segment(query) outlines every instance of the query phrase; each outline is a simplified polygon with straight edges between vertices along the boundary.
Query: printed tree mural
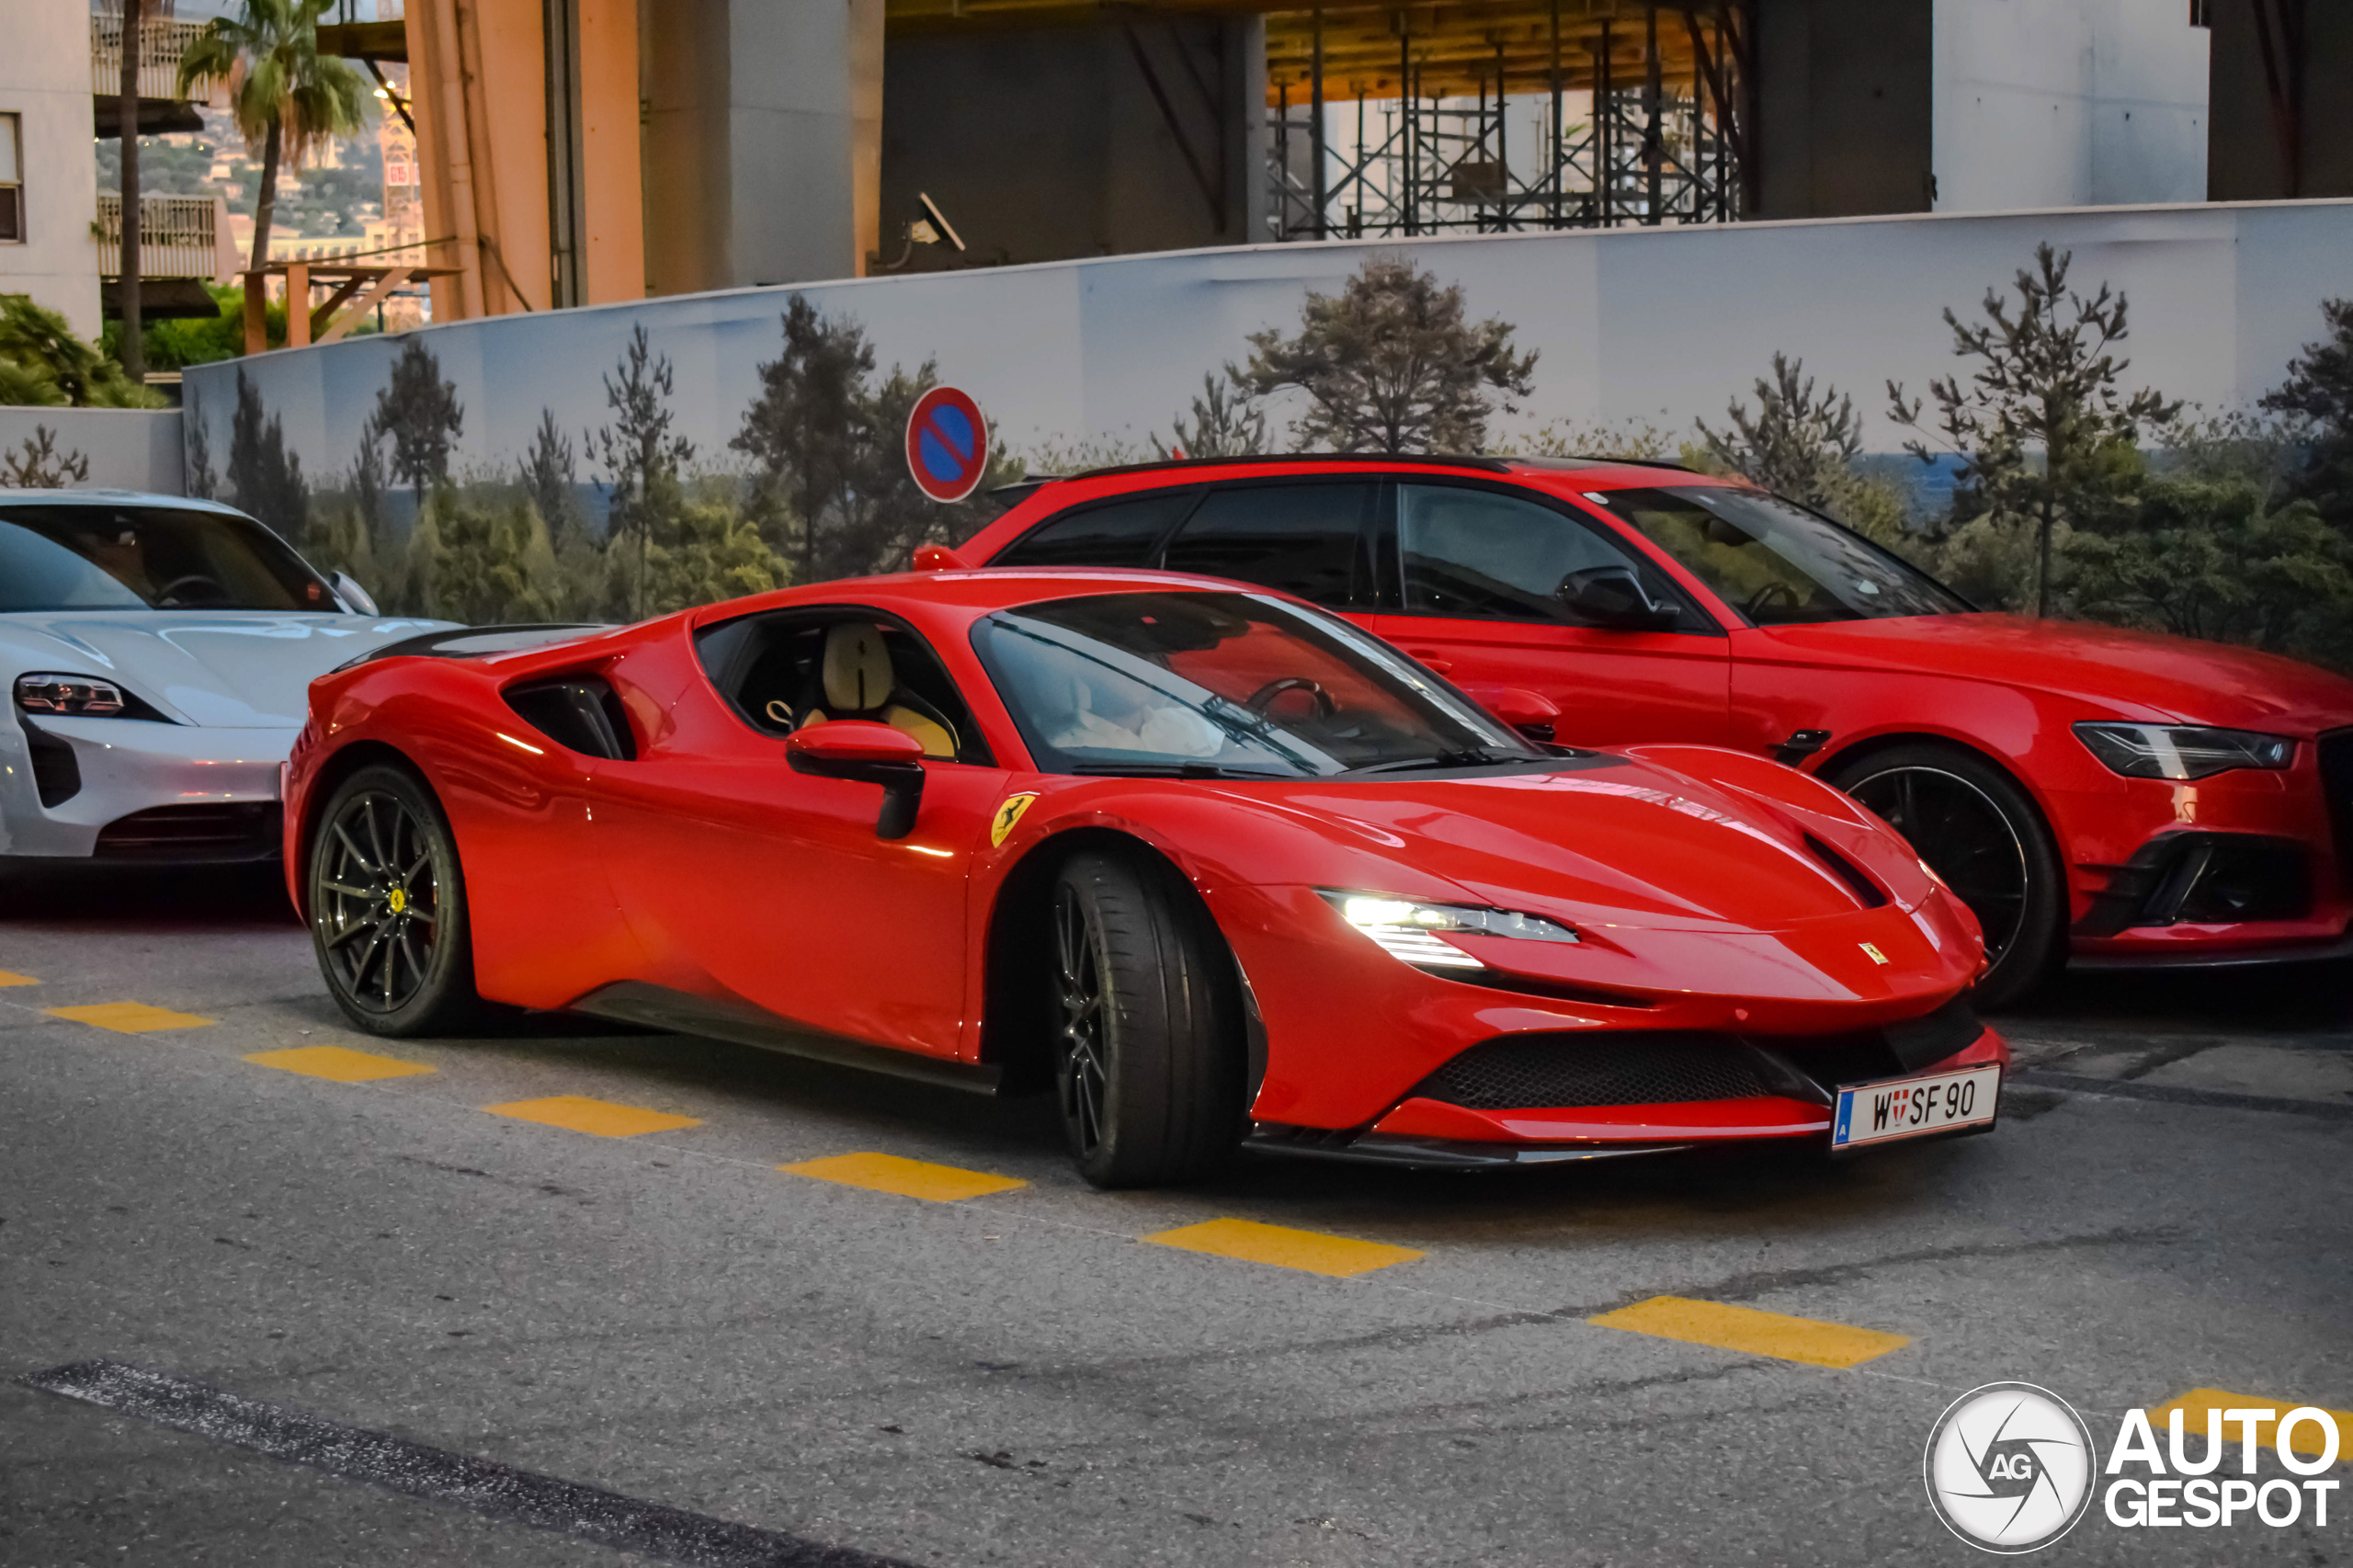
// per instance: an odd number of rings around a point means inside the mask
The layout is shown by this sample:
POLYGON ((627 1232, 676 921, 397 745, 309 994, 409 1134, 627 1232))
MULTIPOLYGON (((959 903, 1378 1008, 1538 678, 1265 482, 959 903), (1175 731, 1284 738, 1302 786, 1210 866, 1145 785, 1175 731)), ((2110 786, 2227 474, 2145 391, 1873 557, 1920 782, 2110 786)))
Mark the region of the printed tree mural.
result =
POLYGON ((260 392, 241 367, 237 373, 237 400, 233 415, 226 477, 231 501, 290 543, 301 544, 308 521, 309 495, 299 455, 286 450, 280 418, 267 412, 260 392))
POLYGON ((567 540, 582 530, 576 493, 577 472, 573 443, 558 427, 552 409, 543 408, 542 418, 520 466, 519 478, 524 490, 554 540, 567 540))
POLYGON ((1861 422, 1850 397, 1824 385, 1817 394, 1815 380, 1804 375, 1802 362, 1777 352, 1772 358, 1772 378, 1755 381, 1756 412, 1736 399, 1727 405, 1728 428, 1721 433, 1701 421, 1695 423, 1713 462, 1756 483, 1824 513, 1878 542, 1893 545, 1903 540, 1905 506, 1903 495, 1892 485, 1856 472, 1862 454, 1861 422))
POLYGON ((373 432, 390 439, 389 469, 393 476, 406 482, 421 500, 434 485, 448 481, 452 446, 462 431, 463 411, 453 383, 444 381, 437 359, 421 339, 410 337, 394 362, 389 383, 380 390, 372 420, 373 432))
POLYGON ((1267 450, 1267 421, 1258 400, 1244 389, 1239 372, 1229 366, 1224 376, 1205 372, 1202 392, 1190 401, 1190 423, 1182 415, 1172 421, 1172 442, 1165 444, 1155 436, 1152 438, 1154 449, 1162 459, 1180 457, 1198 459, 1242 457, 1260 454, 1267 450))
POLYGON ((1301 450, 1476 453, 1486 446, 1488 419, 1497 409, 1517 412, 1517 399, 1530 395, 1536 354, 1512 352, 1512 326, 1498 319, 1470 323, 1461 286, 1440 286, 1435 276, 1402 256, 1375 255, 1333 295, 1308 292, 1299 332, 1287 335, 1273 328, 1251 335, 1249 361, 1233 373, 1238 385, 1256 398, 1291 390, 1306 397, 1309 409, 1293 426, 1293 445, 1301 450))

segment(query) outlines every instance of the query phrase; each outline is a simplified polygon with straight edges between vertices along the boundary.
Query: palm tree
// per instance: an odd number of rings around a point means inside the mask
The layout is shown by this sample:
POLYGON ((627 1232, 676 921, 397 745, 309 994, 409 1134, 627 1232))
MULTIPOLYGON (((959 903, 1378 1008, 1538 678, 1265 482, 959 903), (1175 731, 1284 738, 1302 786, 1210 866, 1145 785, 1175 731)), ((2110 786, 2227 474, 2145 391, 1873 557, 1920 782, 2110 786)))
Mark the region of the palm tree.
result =
POLYGON ((232 114, 250 150, 260 146, 262 167, 256 203, 251 267, 266 265, 278 170, 282 157, 297 169, 334 140, 361 129, 369 92, 359 73, 344 60, 319 55, 315 27, 335 0, 242 0, 239 16, 215 17, 186 49, 178 68, 178 91, 186 97, 195 85, 222 82, 228 85, 232 114))

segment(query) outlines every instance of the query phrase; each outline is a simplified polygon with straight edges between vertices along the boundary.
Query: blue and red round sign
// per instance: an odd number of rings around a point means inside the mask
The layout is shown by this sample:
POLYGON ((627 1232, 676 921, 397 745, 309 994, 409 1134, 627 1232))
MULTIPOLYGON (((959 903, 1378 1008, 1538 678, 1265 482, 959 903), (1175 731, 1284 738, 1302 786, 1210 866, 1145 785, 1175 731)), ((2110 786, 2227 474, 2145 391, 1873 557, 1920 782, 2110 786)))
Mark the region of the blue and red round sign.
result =
POLYGON ((922 395, 910 414, 905 438, 907 461, 915 483, 932 500, 950 504, 964 499, 978 485, 987 467, 988 430, 978 404, 969 394, 951 387, 938 385, 922 395))

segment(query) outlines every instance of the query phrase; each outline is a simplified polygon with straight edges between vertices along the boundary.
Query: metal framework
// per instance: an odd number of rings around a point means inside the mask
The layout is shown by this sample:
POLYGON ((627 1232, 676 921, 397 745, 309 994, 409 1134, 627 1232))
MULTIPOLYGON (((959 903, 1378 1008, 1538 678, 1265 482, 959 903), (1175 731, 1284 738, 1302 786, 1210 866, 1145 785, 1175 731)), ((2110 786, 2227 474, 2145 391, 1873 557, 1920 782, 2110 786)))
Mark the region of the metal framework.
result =
POLYGON ((1395 11, 1396 57, 1386 80, 1341 82, 1338 95, 1326 90, 1324 12, 1308 13, 1304 71, 1270 70, 1267 237, 1294 240, 1736 221, 1754 206, 1744 26, 1733 4, 1630 4, 1571 43, 1562 40, 1561 0, 1548 0, 1549 58, 1496 40, 1487 62, 1465 62, 1459 41, 1440 41, 1409 30, 1410 12, 1395 11), (1688 53, 1669 65, 1661 34, 1671 27, 1688 53))

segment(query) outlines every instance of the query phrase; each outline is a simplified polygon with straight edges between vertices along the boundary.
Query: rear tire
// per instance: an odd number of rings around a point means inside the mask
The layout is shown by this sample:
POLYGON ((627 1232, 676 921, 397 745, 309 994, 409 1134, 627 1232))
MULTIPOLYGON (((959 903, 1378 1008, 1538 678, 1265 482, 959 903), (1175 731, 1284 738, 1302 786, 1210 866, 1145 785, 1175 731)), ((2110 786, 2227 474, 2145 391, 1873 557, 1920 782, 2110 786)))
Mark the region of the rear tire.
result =
POLYGON ((1980 920, 1992 966, 1970 994, 1976 1006, 1995 1009, 2022 999, 2047 978, 2063 953, 2067 892, 2063 860, 2039 810, 2018 784, 1997 766, 1963 747, 1932 742, 1906 744, 1878 751, 1830 771, 1829 779, 1893 826, 1980 920))
POLYGON ((1238 1142, 1243 1117, 1244 1034, 1238 986, 1232 959, 1207 913, 1168 870, 1142 860, 1089 852, 1075 856, 1060 869, 1051 896, 1051 988, 1057 1001, 1054 1044, 1055 1089, 1072 1156, 1086 1180, 1100 1188, 1145 1186, 1197 1179, 1222 1164, 1238 1142))
POLYGON ((404 767, 374 764, 354 773, 332 793, 312 835, 305 885, 314 948, 330 993, 355 1027, 372 1034, 398 1039, 465 1032, 483 1014, 474 988, 467 905, 456 846, 446 814, 425 780, 404 767))

